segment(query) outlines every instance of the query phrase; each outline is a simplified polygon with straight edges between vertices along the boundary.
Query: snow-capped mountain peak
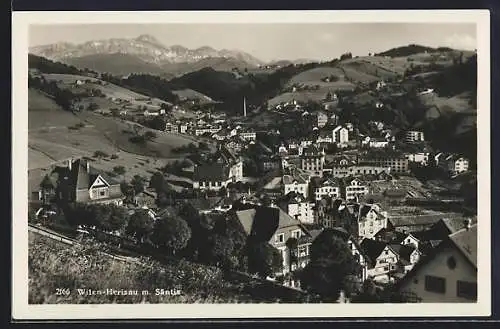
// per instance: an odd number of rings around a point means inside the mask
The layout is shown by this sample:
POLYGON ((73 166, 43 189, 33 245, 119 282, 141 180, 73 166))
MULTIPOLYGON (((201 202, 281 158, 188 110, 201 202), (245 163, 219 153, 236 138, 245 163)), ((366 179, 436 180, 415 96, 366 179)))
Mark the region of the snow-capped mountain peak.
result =
POLYGON ((192 63, 207 58, 222 57, 243 60, 251 65, 258 65, 262 63, 261 61, 249 54, 239 51, 217 50, 208 46, 203 46, 196 49, 189 49, 179 45, 175 45, 168 47, 159 42, 155 37, 147 34, 142 34, 135 38, 128 39, 122 38, 114 38, 102 40, 94 40, 79 44, 61 43, 39 46, 30 48, 30 53, 48 58, 52 60, 64 61, 65 59, 95 55, 120 54, 132 55, 148 63, 162 64, 169 63, 192 63))

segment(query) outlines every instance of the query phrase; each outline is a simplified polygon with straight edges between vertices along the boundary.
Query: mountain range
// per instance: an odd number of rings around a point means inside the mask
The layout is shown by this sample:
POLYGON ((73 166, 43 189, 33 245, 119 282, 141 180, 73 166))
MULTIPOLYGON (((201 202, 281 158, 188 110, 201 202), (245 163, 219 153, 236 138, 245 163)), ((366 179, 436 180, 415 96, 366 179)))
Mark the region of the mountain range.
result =
POLYGON ((86 67, 93 70, 115 74, 144 73, 156 73, 160 75, 175 75, 182 74, 205 67, 222 66, 222 70, 230 70, 234 67, 239 68, 252 68, 264 64, 263 61, 243 51, 226 49, 218 50, 208 46, 190 49, 180 45, 165 46, 154 37, 150 35, 141 35, 136 38, 114 38, 102 40, 94 40, 79 44, 65 42, 31 47, 29 53, 82 68, 86 67))

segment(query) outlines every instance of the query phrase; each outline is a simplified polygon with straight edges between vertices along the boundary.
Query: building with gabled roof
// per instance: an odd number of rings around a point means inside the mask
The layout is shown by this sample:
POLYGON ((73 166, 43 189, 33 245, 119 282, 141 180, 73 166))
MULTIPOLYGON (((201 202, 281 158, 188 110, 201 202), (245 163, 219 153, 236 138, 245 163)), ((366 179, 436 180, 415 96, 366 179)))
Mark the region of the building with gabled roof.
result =
POLYGON ((368 268, 367 271, 367 276, 375 281, 389 282, 391 273, 397 271, 399 258, 398 253, 388 244, 384 242, 371 239, 363 239, 360 245, 362 251, 367 257, 368 268))
MULTIPOLYGON (((286 241, 290 238, 294 238, 304 243, 299 244, 299 248, 304 245, 307 249, 311 242, 302 240, 301 237, 311 235, 304 225, 281 209, 277 207, 272 207, 256 206, 252 208, 233 212, 233 218, 240 223, 243 230, 249 239, 254 242, 267 242, 277 249, 282 253, 283 261, 283 266, 282 271, 278 274, 284 274, 288 273, 290 265, 289 254, 286 245, 286 241)), ((298 264, 292 264, 292 271, 296 268, 298 264)))
POLYGON ((328 178, 324 179, 324 178, 311 180, 314 197, 316 201, 320 201, 322 199, 326 196, 334 198, 339 198, 341 195, 341 182, 336 179, 328 178))
POLYGON ((304 148, 300 157, 301 161, 301 169, 308 172, 312 175, 318 176, 322 176, 325 162, 325 153, 323 149, 319 150, 316 146, 312 145, 304 148))
POLYGON ((46 175, 39 186, 37 191, 33 191, 43 198, 39 200, 47 200, 47 192, 50 192, 51 200, 55 202, 97 203, 122 205, 125 198, 121 190, 120 184, 106 174, 92 167, 89 162, 79 159, 69 159, 64 166, 57 165, 51 169, 50 173, 46 175))
POLYGON ((294 192, 290 192, 290 193, 284 196, 278 203, 280 208, 287 212, 291 216, 297 219, 302 223, 309 224, 314 224, 314 203, 305 198, 302 194, 298 194, 294 192))
POLYGON ((472 303, 477 301, 477 224, 470 225, 469 223, 465 223, 464 228, 451 234, 428 255, 421 259, 412 270, 395 285, 395 289, 404 295, 410 295, 415 296, 422 302, 439 303, 472 303))
POLYGON ((348 200, 354 200, 358 199, 358 197, 368 194, 369 192, 368 186, 363 182, 359 179, 355 178, 351 180, 350 180, 348 184, 346 184, 345 189, 345 199, 348 200))

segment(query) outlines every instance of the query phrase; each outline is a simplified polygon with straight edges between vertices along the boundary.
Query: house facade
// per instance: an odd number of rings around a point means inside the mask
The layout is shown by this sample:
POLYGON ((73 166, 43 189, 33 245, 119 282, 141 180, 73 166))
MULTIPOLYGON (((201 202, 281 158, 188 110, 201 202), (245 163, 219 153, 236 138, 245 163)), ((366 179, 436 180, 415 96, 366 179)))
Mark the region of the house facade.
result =
POLYGON ((326 179, 318 186, 314 187, 314 197, 316 201, 318 201, 322 199, 326 196, 334 198, 339 198, 341 194, 340 193, 340 186, 337 182, 330 179, 326 179))
POLYGON ((320 176, 322 175, 325 162, 325 154, 324 150, 319 150, 313 146, 309 146, 303 150, 301 157, 300 155, 301 165, 301 169, 310 173, 311 175, 320 176))
POLYGON ((371 260, 367 270, 367 277, 379 282, 390 282, 391 273, 397 270, 398 268, 399 255, 388 245, 386 243, 369 239, 364 239, 360 245, 363 251, 371 260))
POLYGON ((358 221, 358 235, 360 239, 366 238, 371 239, 382 229, 387 228, 388 223, 387 212, 381 212, 379 205, 360 205, 360 211, 358 221))
POLYGON ((332 134, 333 142, 338 144, 336 145, 346 146, 349 141, 349 130, 346 128, 341 126, 337 126, 332 132, 332 134))
POLYGON ((367 165, 335 165, 331 167, 331 175, 336 178, 343 178, 352 176, 363 175, 378 175, 382 173, 390 174, 392 168, 388 167, 375 166, 367 165))
POLYGON ((402 174, 406 174, 409 172, 408 159, 404 156, 388 156, 390 157, 368 158, 364 158, 360 160, 360 164, 376 166, 381 167, 390 167, 391 173, 402 174))
POLYGON ((424 166, 429 164, 429 155, 431 155, 427 152, 422 152, 418 153, 413 153, 405 154, 405 155, 409 162, 412 162, 417 163, 424 166))
POLYGON ((454 174, 457 174, 462 173, 468 171, 469 167, 469 161, 463 157, 455 157, 453 156, 448 159, 446 159, 447 170, 454 174))
POLYGON ((353 200, 360 196, 361 196, 365 195, 369 193, 369 190, 367 186, 361 181, 357 179, 352 179, 349 184, 345 187, 345 196, 346 200, 353 200))
POLYGON ((398 283, 396 287, 399 292, 403 294, 409 294, 417 296, 421 302, 438 303, 472 303, 477 301, 477 225, 473 225, 452 234, 444 241, 429 255, 424 258, 398 283))
POLYGON ((69 159, 64 166, 56 166, 52 171, 32 195, 39 196, 40 201, 47 202, 58 201, 71 203, 104 204, 109 204, 122 205, 125 198, 121 190, 120 184, 109 177, 103 172, 101 172, 90 166, 90 162, 79 159, 69 159))
POLYGON ((405 132, 405 141, 410 143, 424 141, 424 133, 420 131, 415 131, 411 130, 405 132))
POLYGON ((314 206, 315 204, 300 196, 283 202, 282 201, 281 206, 289 215, 298 220, 302 223, 310 224, 314 224, 314 206))

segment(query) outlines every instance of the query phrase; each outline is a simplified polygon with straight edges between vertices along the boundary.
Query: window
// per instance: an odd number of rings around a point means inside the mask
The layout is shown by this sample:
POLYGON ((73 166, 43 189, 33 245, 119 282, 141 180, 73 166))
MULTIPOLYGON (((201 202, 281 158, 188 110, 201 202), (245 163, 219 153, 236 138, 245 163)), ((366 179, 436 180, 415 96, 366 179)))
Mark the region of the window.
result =
POLYGON ((302 245, 298 247, 299 256, 306 256, 307 254, 307 249, 305 245, 302 245))
POLYGON ((457 263, 456 265, 456 261, 454 257, 452 256, 448 258, 447 263, 448 267, 453 270, 454 268, 455 270, 457 263))
POLYGON ((438 277, 432 276, 425 276, 425 290, 427 291, 439 293, 444 294, 446 291, 446 282, 445 278, 438 277))
POLYGON ((462 281, 457 281, 457 295, 458 297, 462 297, 473 300, 477 300, 477 283, 462 281))
POLYGON ((296 231, 292 231, 291 234, 292 237, 297 239, 300 238, 301 232, 300 230, 294 230, 296 231))
POLYGON ((284 234, 283 233, 275 235, 275 242, 280 243, 284 242, 284 234))

